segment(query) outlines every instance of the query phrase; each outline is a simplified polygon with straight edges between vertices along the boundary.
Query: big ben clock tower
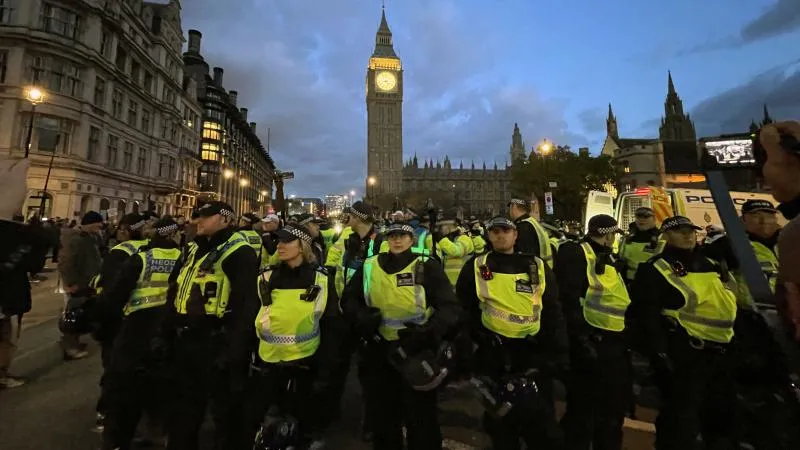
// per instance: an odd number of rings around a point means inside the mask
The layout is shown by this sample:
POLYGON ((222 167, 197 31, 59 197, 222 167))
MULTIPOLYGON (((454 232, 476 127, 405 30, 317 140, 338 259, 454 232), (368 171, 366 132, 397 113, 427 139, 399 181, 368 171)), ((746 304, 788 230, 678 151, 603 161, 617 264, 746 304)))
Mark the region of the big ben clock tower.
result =
POLYGON ((403 71, 401 61, 393 49, 392 35, 383 10, 379 28, 376 35, 375 48, 369 62, 366 78, 367 134, 367 194, 373 201, 377 195, 396 195, 400 193, 402 181, 402 159, 403 155, 402 130, 403 71))

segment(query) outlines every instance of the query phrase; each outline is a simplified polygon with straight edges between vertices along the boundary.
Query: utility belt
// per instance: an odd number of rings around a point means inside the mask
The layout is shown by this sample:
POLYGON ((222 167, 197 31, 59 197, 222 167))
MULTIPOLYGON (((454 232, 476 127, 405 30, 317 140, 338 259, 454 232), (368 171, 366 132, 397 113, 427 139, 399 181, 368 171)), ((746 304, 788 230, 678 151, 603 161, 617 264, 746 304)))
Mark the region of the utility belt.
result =
POLYGON ((705 340, 691 336, 688 333, 673 317, 662 316, 667 322, 667 329, 672 339, 681 344, 685 344, 687 349, 695 351, 705 351, 716 354, 725 354, 729 345, 705 340))
MULTIPOLYGON (((519 367, 523 361, 517 361, 512 355, 510 342, 511 338, 505 338, 488 330, 479 332, 476 337, 476 342, 478 346, 476 354, 479 365, 485 365, 484 369, 491 373, 513 374, 516 371, 521 371, 519 367)), ((534 347, 538 347, 539 341, 538 336, 526 336, 528 337, 512 340, 519 345, 534 347)), ((535 351, 521 353, 530 357, 535 351)), ((522 368, 523 372, 529 368, 522 368)))
POLYGON ((312 368, 310 357, 295 361, 291 361, 272 363, 266 362, 260 359, 256 353, 253 353, 251 357, 250 368, 250 375, 259 375, 263 376, 277 372, 286 372, 290 375, 299 371, 310 371, 312 368))
POLYGON ((209 317, 205 318, 195 318, 191 319, 185 318, 180 318, 174 329, 176 338, 218 337, 227 334, 221 319, 209 317))
POLYGON ((625 336, 624 332, 619 332, 590 327, 591 328, 588 334, 589 340, 594 343, 601 343, 605 341, 614 342, 625 342, 625 336))

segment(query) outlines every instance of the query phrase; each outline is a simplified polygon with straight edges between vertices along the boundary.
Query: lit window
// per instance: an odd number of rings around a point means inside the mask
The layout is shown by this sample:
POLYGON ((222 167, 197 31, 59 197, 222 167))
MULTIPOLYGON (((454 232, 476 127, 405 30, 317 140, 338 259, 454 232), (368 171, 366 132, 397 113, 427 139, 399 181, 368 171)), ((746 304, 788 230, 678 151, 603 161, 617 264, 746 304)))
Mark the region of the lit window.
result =
POLYGON ((206 139, 217 140, 217 141, 221 139, 221 135, 220 131, 212 130, 208 129, 204 129, 203 132, 203 138, 206 139))
POLYGON ((219 157, 219 153, 218 152, 210 151, 203 150, 201 153, 201 159, 205 161, 218 161, 219 157))

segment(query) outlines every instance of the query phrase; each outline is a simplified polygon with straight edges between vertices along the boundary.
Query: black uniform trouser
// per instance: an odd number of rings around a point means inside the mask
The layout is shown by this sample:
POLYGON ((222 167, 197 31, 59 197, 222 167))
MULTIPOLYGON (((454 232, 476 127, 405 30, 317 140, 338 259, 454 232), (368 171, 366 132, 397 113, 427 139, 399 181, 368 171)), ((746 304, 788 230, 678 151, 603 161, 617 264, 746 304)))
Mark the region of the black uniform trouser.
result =
POLYGON ((386 356, 381 349, 368 348, 360 356, 359 371, 364 390, 365 408, 366 417, 370 417, 370 426, 373 433, 373 449, 378 450, 401 450, 405 449, 402 427, 406 427, 407 446, 408 450, 442 450, 442 435, 438 419, 437 390, 423 392, 412 389, 395 368, 390 365, 386 356))
POLYGON ((597 353, 597 361, 586 361, 576 354, 572 356, 572 369, 567 386, 567 409, 561 423, 565 436, 566 448, 570 450, 621 450, 623 438, 623 422, 632 392, 630 370, 630 356, 623 336, 610 333, 597 333, 592 341, 597 353))
POLYGON ((214 335, 206 330, 187 330, 179 335, 174 342, 172 358, 174 380, 170 387, 172 396, 166 423, 168 443, 167 450, 199 450, 199 434, 209 405, 214 426, 213 450, 230 450, 236 448, 237 439, 241 439, 240 433, 243 416, 243 383, 246 373, 234 373, 228 368, 220 368, 215 363, 219 358, 225 336, 220 334, 214 335))
POLYGON ((267 364, 252 372, 247 384, 245 405, 246 417, 242 449, 251 450, 258 426, 264 422, 265 416, 275 413, 279 416, 290 416, 297 420, 303 440, 308 441, 317 436, 328 423, 327 419, 331 413, 330 392, 318 392, 313 389, 316 373, 312 368, 295 366, 280 366, 267 364))
POLYGON ((100 341, 101 353, 101 360, 103 371, 99 382, 100 392, 96 406, 96 413, 105 414, 107 407, 107 380, 108 376, 107 373, 109 370, 113 353, 113 346, 114 348, 113 340, 100 341))
POLYGON ((118 449, 125 450, 129 449, 144 411, 153 419, 163 412, 165 398, 167 391, 164 378, 155 372, 142 369, 126 372, 116 372, 112 370, 105 375, 106 406, 104 411, 106 415, 103 433, 103 450, 118 449))
POLYGON ((524 442, 528 449, 545 450, 561 450, 563 446, 563 434, 556 419, 554 394, 552 379, 540 373, 536 378, 536 382, 539 389, 538 397, 535 404, 518 404, 514 406, 509 414, 501 419, 485 411, 483 418, 484 428, 491 440, 493 450, 518 450, 522 448, 520 440, 524 442))
POLYGON ((730 379, 726 355, 718 348, 693 349, 686 344, 684 348, 676 350, 674 345, 670 352, 674 365, 674 372, 668 373, 662 368, 657 374, 661 397, 663 402, 656 420, 656 449, 661 450, 697 450, 709 448, 720 449, 737 448, 731 446, 730 442, 736 442, 736 405, 735 390, 730 379), (702 433, 703 443, 698 439, 702 433))

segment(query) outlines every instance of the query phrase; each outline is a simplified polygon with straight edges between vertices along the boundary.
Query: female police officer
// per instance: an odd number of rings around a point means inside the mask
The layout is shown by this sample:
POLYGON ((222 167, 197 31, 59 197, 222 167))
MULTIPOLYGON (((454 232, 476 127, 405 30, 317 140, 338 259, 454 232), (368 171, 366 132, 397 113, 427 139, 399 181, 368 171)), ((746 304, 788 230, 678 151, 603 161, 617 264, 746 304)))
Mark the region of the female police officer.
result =
POLYGON ((707 448, 729 448, 713 446, 719 438, 730 439, 735 427, 728 413, 732 412, 729 402, 733 400, 733 393, 724 389, 728 387, 725 360, 725 353, 734 335, 734 322, 738 311, 731 275, 714 262, 695 251, 698 227, 685 217, 676 216, 664 220, 661 229, 666 239, 666 246, 661 254, 639 265, 631 291, 632 302, 628 310, 628 317, 634 330, 642 334, 635 340, 647 346, 642 351, 650 357, 657 374, 663 404, 656 422, 656 440, 658 449, 671 450, 692 450, 698 448, 698 438, 701 432, 707 448))
POLYGON ((450 332, 457 322, 460 309, 450 284, 440 263, 412 252, 414 228, 404 223, 394 223, 386 231, 390 251, 369 257, 345 289, 343 308, 345 314, 355 322, 355 326, 368 343, 363 350, 359 368, 365 393, 366 413, 370 418, 374 434, 373 447, 377 450, 399 450, 404 449, 402 427, 407 427, 408 450, 437 450, 442 448, 442 438, 437 416, 437 398, 434 381, 426 386, 415 384, 407 375, 414 370, 405 370, 391 355, 407 355, 411 359, 434 353, 443 337, 450 332))
MULTIPOLYGON (((332 279, 316 258, 313 248, 313 238, 305 226, 290 224, 276 233, 278 239, 277 252, 281 263, 267 268, 258 278, 261 309, 256 319, 256 330, 259 340, 254 359, 252 375, 247 390, 249 399, 248 420, 250 437, 271 406, 277 406, 281 416, 289 414, 298 421, 301 445, 315 447, 318 433, 328 420, 332 409, 326 405, 330 374, 335 365, 339 339, 344 333, 339 326, 338 301, 332 279)), ((268 446, 278 443, 262 442, 268 446)))

